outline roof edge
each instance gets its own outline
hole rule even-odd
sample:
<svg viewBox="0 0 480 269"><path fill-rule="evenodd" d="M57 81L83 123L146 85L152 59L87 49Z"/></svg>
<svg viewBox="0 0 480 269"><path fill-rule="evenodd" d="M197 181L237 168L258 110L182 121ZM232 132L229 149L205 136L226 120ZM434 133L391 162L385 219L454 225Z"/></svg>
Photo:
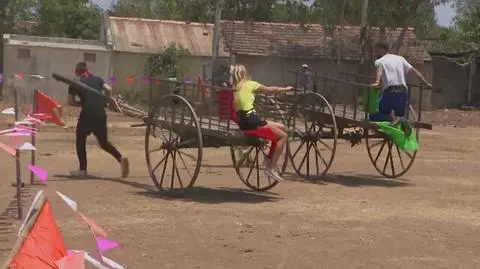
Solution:
<svg viewBox="0 0 480 269"><path fill-rule="evenodd" d="M205 25L214 27L212 23L205 23L193 22L185 21L171 20L151 19L145 18L125 17L121 17L109 16L109 19L114 20L122 20L135 21L139 21L154 22L161 23L180 24L186 24L200 26L205 26Z"/></svg>
<svg viewBox="0 0 480 269"><path fill-rule="evenodd" d="M296 26L300 27L301 25L300 24L292 23L271 22L257 21L249 21L227 20L221 20L221 23L237 23L266 25L287 26ZM359 28L362 26L358 25L345 25L343 26L345 29L354 28ZM393 28L386 27L387 30L392 30L401 31L405 28L401 27ZM305 26L308 27L308 25L323 26L325 26L323 24L315 23L306 23ZM369 29L379 30L381 28L377 26L374 27L369 27ZM407 31L415 31L414 27L407 27ZM341 29L342 25L335 25L336 29Z"/></svg>

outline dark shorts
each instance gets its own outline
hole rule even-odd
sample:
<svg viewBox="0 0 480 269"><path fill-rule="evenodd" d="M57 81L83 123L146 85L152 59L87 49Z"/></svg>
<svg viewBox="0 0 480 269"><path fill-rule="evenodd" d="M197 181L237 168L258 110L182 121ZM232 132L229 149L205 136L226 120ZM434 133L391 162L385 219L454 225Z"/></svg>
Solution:
<svg viewBox="0 0 480 269"><path fill-rule="evenodd" d="M370 120L375 121L391 121L391 112L393 111L397 117L405 117L405 113L408 99L407 88L403 86L393 86L386 89L383 93L380 99L379 104L379 113L374 114L370 115Z"/></svg>
<svg viewBox="0 0 480 269"><path fill-rule="evenodd" d="M240 130L248 131L249 130L254 130L260 127L264 127L267 123L266 121L261 119L257 114L253 112L248 112L238 111L236 112L237 116L237 119Z"/></svg>
<svg viewBox="0 0 480 269"><path fill-rule="evenodd" d="M407 92L407 88L403 86L391 86L385 90L380 100L379 105L379 112L383 114L390 114L393 110L396 117L404 117L408 98Z"/></svg>

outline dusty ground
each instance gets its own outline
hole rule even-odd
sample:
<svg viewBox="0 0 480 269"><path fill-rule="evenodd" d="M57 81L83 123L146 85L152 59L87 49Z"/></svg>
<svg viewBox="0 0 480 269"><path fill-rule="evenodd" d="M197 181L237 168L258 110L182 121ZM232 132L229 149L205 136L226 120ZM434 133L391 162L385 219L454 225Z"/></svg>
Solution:
<svg viewBox="0 0 480 269"><path fill-rule="evenodd" d="M131 177L125 180L117 179L119 173L117 163L96 147L94 139L90 138L89 155L90 171L102 179L78 180L61 177L76 166L72 130L51 132L46 129L40 136L38 147L40 166L47 168L52 176L45 188L50 195L60 227L70 248L92 248L92 241L86 227L52 192L58 189L78 202L82 211L108 230L111 237L123 243L123 247L106 254L129 268L180 268L227 268L231 269L262 268L316 269L323 268L480 268L480 178L479 142L480 133L478 112L441 111L424 115L425 121L445 121L447 125L474 126L463 128L436 126L433 132L422 132L421 151L411 171L400 180L387 180L379 178L368 158L364 145L351 148L345 144L340 145L329 177L321 184L293 181L285 181L268 193L259 194L248 191L231 168L229 153L226 148L206 150L203 167L195 188L182 197L170 197L157 194L147 172L144 158L142 129L127 128L128 124L112 118L111 140L130 158L132 169ZM13 235L19 224L11 218L15 215L14 188L8 186L14 177L13 160L1 152L0 171L2 175L0 201L5 211L0 216L0 248L5 255L13 243ZM24 198L28 201L40 186L32 186L25 190Z"/></svg>

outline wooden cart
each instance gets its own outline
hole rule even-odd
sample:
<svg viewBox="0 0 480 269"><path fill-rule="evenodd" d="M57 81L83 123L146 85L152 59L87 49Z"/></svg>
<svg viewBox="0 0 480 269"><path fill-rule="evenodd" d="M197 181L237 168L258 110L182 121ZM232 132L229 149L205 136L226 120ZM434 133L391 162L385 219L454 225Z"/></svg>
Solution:
<svg viewBox="0 0 480 269"><path fill-rule="evenodd" d="M288 152L293 167L297 173L304 178L313 179L320 178L327 173L333 162L337 148L338 139L348 140L352 146L357 145L364 139L366 143L369 159L380 174L388 178L396 178L405 174L411 167L418 152L409 152L403 151L387 136L378 130L378 125L367 120L369 116L360 102L362 91L370 85L346 79L331 78L322 76L311 76L315 86L296 100L293 105L289 119L289 126L297 129L289 139ZM421 122L423 86L409 85L409 103L406 117L412 125L418 141L419 129L432 129L432 125ZM415 111L410 103L413 91L417 93L418 109Z"/></svg>
<svg viewBox="0 0 480 269"><path fill-rule="evenodd" d="M204 149L209 148L229 147L233 167L243 183L253 190L260 191L266 191L275 186L278 182L265 175L263 171L263 162L267 154L270 143L265 139L253 133L246 133L239 130L235 120L235 113L233 107L233 89L186 82L179 82L166 79L157 79L152 81L148 93L148 115L143 119L144 123L133 126L146 126L145 141L145 154L149 173L159 190L185 189L194 185L200 171L204 157ZM282 110L273 97L257 94L255 102L256 111L268 120L287 123L288 119L286 111ZM284 154L281 158L281 170L285 171L287 159ZM215 159L220 157L213 156L208 159Z"/></svg>

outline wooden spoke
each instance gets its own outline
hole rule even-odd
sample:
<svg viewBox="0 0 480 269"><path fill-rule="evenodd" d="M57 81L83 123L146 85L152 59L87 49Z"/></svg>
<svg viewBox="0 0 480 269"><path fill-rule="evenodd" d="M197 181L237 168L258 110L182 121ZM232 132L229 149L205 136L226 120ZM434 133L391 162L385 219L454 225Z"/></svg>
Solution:
<svg viewBox="0 0 480 269"><path fill-rule="evenodd" d="M157 188L161 191L182 190L193 186L198 176L201 165L203 149L203 144L201 131L198 118L188 101L182 97L175 95L166 95L157 103L157 107L152 109L149 116L152 118L147 125L145 139L145 151L148 169L151 177ZM191 119L187 125L181 119L186 117ZM189 132L185 132L185 128L188 128Z"/></svg>

